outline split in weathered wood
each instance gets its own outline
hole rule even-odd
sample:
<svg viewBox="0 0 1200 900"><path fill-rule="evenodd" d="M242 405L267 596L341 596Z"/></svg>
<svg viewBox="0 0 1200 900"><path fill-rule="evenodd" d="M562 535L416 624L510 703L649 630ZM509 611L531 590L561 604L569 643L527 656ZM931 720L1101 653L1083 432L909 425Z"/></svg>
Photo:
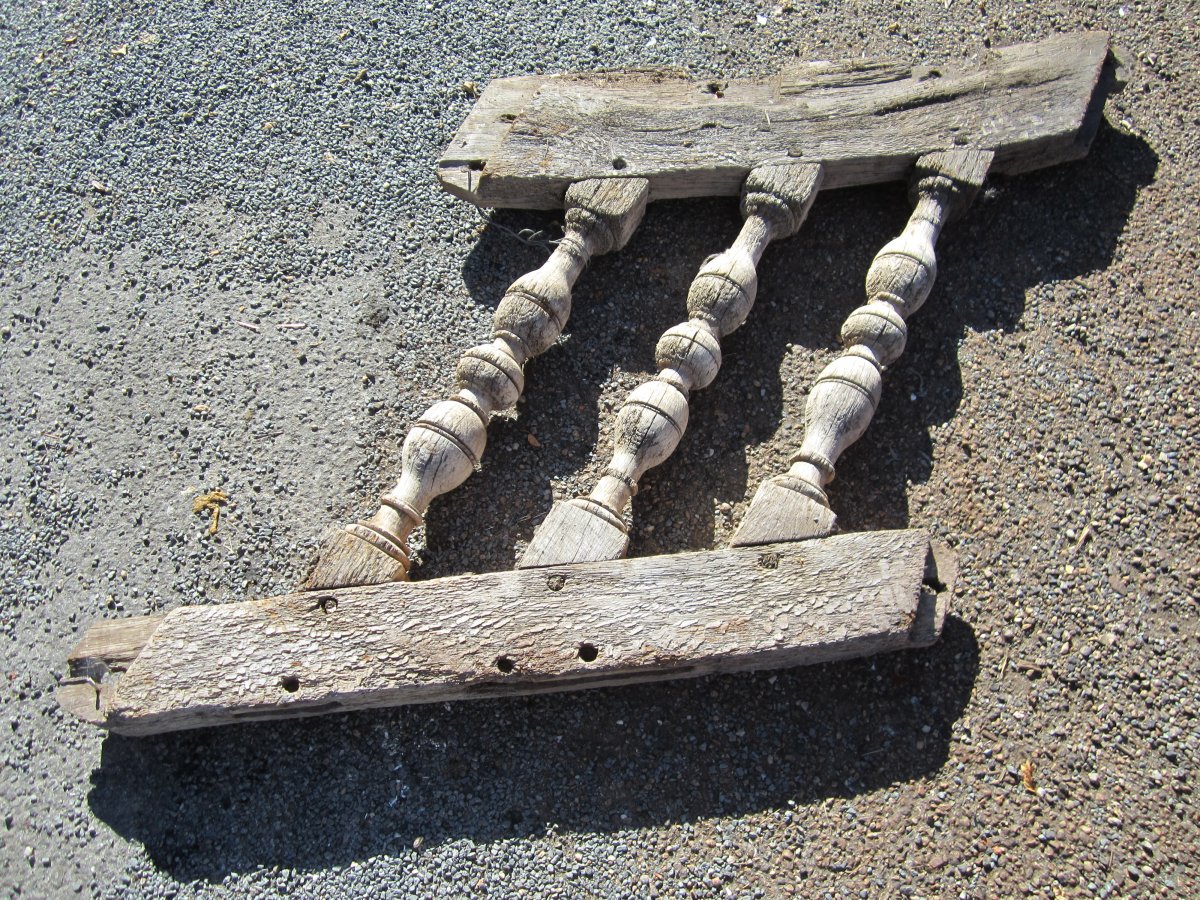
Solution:
<svg viewBox="0 0 1200 900"><path fill-rule="evenodd" d="M382 506L372 517L334 532L327 540L305 587L313 591L407 579L410 562L409 535L421 522L432 499L460 485L478 467L486 444L486 430L492 414L515 406L524 388L524 363L549 348L558 339L569 318L573 283L593 256L621 249L628 241L644 213L648 186L642 178L596 179L575 183L566 194L565 233L551 257L538 269L519 278L508 290L495 312L492 341L467 350L457 367L458 393L430 408L411 428L402 450L402 472L398 483L381 498Z"/></svg>
<svg viewBox="0 0 1200 900"><path fill-rule="evenodd" d="M745 223L732 247L706 260L692 284L687 299L689 320L666 331L656 347L657 376L634 389L617 414L613 457L590 495L556 503L538 529L517 566L525 568L622 558L628 546L625 509L637 491L638 481L647 470L664 462L675 451L688 425L690 391L707 387L715 378L722 362L721 340L743 324L750 312L757 292L757 265L770 241L790 237L799 230L819 189L822 173L820 165L805 163L763 165L752 170L743 188L741 207Z"/></svg>
<svg viewBox="0 0 1200 900"><path fill-rule="evenodd" d="M259 601L178 608L141 626L133 619L109 658L103 653L109 622L89 633L71 658L88 660L86 676L74 670L57 694L64 708L87 721L127 734L145 734L214 725L426 702L557 691L814 663L929 645L938 639L953 589L953 563L933 551L925 531L856 533L818 541L366 586L317 594L305 592ZM142 635L132 661L129 633Z"/></svg>
<svg viewBox="0 0 1200 900"><path fill-rule="evenodd" d="M1110 50L1107 33L1062 34L1039 42L986 51L973 68L944 65L917 67L865 60L799 65L767 80L693 82L677 70L568 74L498 79L488 86L439 162L438 174L445 189L478 205L492 207L558 208L568 186L581 178L615 176L647 178L651 200L737 194L750 170L765 163L797 159L825 166L824 189L902 179L922 154L958 147L985 147L994 151L993 172L1015 174L1083 157L1100 121L1104 97L1114 81L1104 73Z"/></svg>
<svg viewBox="0 0 1200 900"><path fill-rule="evenodd" d="M880 399L883 369L899 359L907 339L906 319L925 303L937 275L935 243L947 220L967 207L983 182L994 155L989 151L964 149L928 154L918 161L912 181L916 206L902 234L878 252L866 277L867 304L853 311L842 327L841 338L846 350L820 373L806 402L804 437L787 473L767 479L760 487L732 542L734 546L762 544L824 536L836 526L824 488L833 478L836 461L867 429Z"/></svg>

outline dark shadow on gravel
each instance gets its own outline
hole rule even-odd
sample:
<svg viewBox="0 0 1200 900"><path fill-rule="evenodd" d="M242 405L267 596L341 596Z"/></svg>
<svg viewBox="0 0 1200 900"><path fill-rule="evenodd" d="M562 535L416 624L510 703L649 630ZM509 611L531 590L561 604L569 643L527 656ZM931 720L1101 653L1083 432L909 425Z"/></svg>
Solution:
<svg viewBox="0 0 1200 900"><path fill-rule="evenodd" d="M1000 331L1021 334L1027 292L1055 282L1068 281L1108 267L1139 190L1154 180L1159 158L1144 140L1118 131L1103 122L1087 157L1082 161L1008 179L998 176L963 219L948 226L939 245L939 279L926 305L911 320L906 353L885 378L880 408L867 434L843 456L830 498L845 530L903 527L908 524L907 482L922 483L931 475L932 447L928 429L952 420L964 395L957 350L968 332ZM1053 296L1048 292L1042 296L1042 315L1053 313Z"/></svg>
<svg viewBox="0 0 1200 900"><path fill-rule="evenodd" d="M213 880L262 867L315 870L378 856L411 854L417 837L425 847L462 838L478 844L543 832L550 826L569 832L603 832L718 816L737 816L871 791L936 772L947 760L951 728L970 698L978 670L979 650L972 628L951 616L939 644L930 649L794 670L508 700L438 705L135 739L107 737L89 798L93 812L122 836L144 843L154 863L179 880Z"/></svg>
<svg viewBox="0 0 1200 900"><path fill-rule="evenodd" d="M845 530L896 528L908 525L907 484L927 481L933 457L929 428L953 419L963 394L957 351L968 331L1020 332L1027 290L1108 267L1138 189L1153 180L1158 160L1147 143L1103 123L1086 160L1010 179L998 177L967 215L947 229L939 244L940 277L927 304L912 318L907 352L887 375L880 409L866 436L843 456L830 498ZM581 470L598 439L597 400L612 368L651 374L654 345L662 331L684 318L687 288L701 260L729 245L741 224L733 198L653 204L627 249L595 260L579 281L567 340L528 366L527 391L517 419L494 422L483 472L434 505L429 515L429 556L421 577L509 567L515 540L527 539L548 510L551 479ZM760 266L758 299L748 322L725 341L724 367L713 386L693 396L689 429L674 457L642 479L630 554L647 555L711 547L716 502L738 503L747 493L746 449L775 438L784 423L783 441L799 443L801 422L783 422L785 390L793 411L824 364L838 352L837 336L845 316L864 301L862 283L875 252L902 229L910 210L903 184L821 194L799 236L769 248ZM463 277L476 301L495 307L508 283L546 257L490 226L468 258ZM779 370L790 343L817 351L812 367L786 389ZM500 213L505 226L553 229L554 214ZM543 446L533 463L526 441L531 432Z"/></svg>

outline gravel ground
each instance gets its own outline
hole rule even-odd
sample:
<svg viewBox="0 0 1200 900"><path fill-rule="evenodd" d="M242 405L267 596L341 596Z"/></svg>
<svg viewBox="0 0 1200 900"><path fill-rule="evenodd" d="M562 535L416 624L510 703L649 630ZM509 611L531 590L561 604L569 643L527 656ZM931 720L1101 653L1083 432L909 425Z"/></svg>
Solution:
<svg viewBox="0 0 1200 900"><path fill-rule="evenodd" d="M1196 501L1200 11L1195 3L817 2L369 3L51 2L0 8L0 453L0 660L2 671L0 894L36 896L895 896L1197 896L1200 641ZM958 548L964 573L943 642L929 651L796 671L526 699L400 710L134 740L105 736L60 714L52 695L67 649L95 619L285 592L305 574L326 524L364 513L394 472L406 425L449 386L456 355L484 335L503 287L545 257L437 188L432 164L473 102L463 83L537 71L670 63L719 78L767 72L785 60L870 55L937 62L1078 27L1109 29L1126 51L1130 86L1113 100L1088 160L995 184L942 241L942 276L887 384L873 428L845 457L831 497L846 529L926 526ZM597 423L649 369L656 336L681 318L685 288L701 259L728 244L740 224L732 201L658 203L624 253L596 261L580 282L569 337L529 367L529 392L515 417L494 423L485 471L433 509L423 541L421 577L508 567L553 497L578 491L602 463L608 435ZM755 315L727 344L726 370L698 399L681 452L647 478L636 507L635 554L721 546L762 477L783 468L809 383L829 357L873 253L908 217L902 185L821 195L801 236L767 251ZM193 497L219 487L233 498L215 538L190 510ZM555 229L554 215L499 213L506 227Z"/></svg>

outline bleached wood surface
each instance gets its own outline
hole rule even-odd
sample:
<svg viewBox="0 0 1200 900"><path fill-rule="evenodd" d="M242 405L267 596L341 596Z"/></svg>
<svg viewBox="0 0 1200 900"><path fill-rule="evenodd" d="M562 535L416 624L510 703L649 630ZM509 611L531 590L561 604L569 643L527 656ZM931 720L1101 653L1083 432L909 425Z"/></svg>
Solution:
<svg viewBox="0 0 1200 900"><path fill-rule="evenodd" d="M88 721L132 735L254 720L284 718L401 704L575 689L821 662L928 645L938 639L953 587L953 565L933 552L926 532L908 530L843 535L820 541L634 559L353 588L329 594L303 592L260 601L177 608L145 629L145 644L129 662L129 629L100 622L72 655L72 675L58 689L63 707ZM108 654L104 635L122 633ZM125 674L102 676L108 662L115 671L127 666Z"/></svg>
<svg viewBox="0 0 1200 900"><path fill-rule="evenodd" d="M557 208L569 184L579 179L618 176L647 178L651 200L737 194L750 170L767 162L795 159L824 165L824 189L903 179L919 155L967 145L995 150L993 171L1014 174L1085 156L1100 117L1106 80L1101 78L1109 50L1109 36L1101 31L1059 35L1043 41L986 51L975 65L909 66L886 61L860 60L797 65L768 80L694 82L678 70L563 74L498 79L487 87L439 162L438 174L446 190L484 207Z"/></svg>

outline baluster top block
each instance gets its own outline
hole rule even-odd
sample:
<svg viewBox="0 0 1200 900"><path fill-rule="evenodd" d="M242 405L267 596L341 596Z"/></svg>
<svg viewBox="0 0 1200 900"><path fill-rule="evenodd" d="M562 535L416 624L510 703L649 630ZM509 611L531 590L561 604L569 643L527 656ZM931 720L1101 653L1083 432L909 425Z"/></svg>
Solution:
<svg viewBox="0 0 1200 900"><path fill-rule="evenodd" d="M1106 32L1084 32L984 52L972 65L913 66L862 59L794 65L769 78L734 81L695 81L679 70L623 71L500 78L487 87L438 163L438 178L449 192L485 207L561 208L568 185L585 178L636 177L648 180L649 200L737 195L750 169L774 161L800 160L824 165L823 189L904 179L921 155L969 146L995 151L991 172L1018 173L1085 156L1098 125L1106 95L1118 87Z"/></svg>

